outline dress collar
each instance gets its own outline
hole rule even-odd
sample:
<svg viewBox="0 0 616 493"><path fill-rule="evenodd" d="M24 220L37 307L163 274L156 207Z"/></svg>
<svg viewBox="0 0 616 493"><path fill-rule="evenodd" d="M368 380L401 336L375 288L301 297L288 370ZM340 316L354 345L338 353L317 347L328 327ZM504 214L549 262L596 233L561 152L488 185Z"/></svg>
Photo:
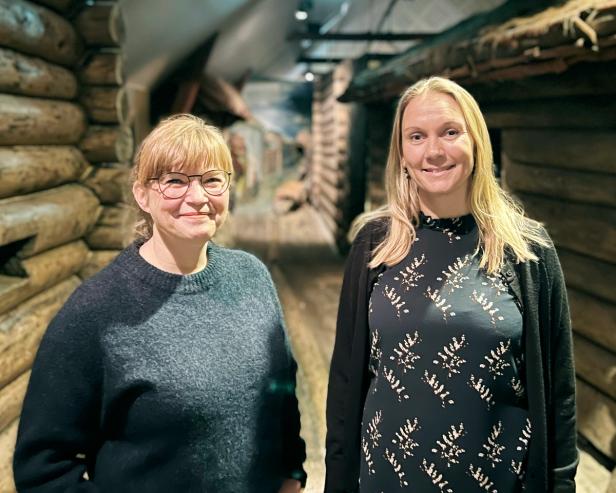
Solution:
<svg viewBox="0 0 616 493"><path fill-rule="evenodd" d="M466 234L472 231L476 226L475 220L472 214L469 214L457 217L447 218L433 218L420 211L419 216L419 225L428 229L445 232L449 232L457 234Z"/></svg>

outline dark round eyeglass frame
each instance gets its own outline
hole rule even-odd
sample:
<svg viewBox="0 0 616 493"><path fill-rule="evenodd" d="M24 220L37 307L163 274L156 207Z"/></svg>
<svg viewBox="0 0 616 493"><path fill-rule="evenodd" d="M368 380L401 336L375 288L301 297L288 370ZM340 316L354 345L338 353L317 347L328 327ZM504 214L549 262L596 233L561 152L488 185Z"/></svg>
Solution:
<svg viewBox="0 0 616 493"><path fill-rule="evenodd" d="M148 181L156 181L159 186L159 191L165 198L172 199L178 199L183 197L187 194L190 187L190 182L191 178L199 177L199 183L206 194L212 196L220 196L226 192L230 185L232 173L222 170L209 170L201 174L188 175L181 172L169 172L157 177L148 178ZM177 175L183 175L189 180L185 191L181 195L172 197L165 194L165 189L170 186L164 187L159 180L170 174ZM218 193L213 193L207 190L203 183L203 177L213 172L224 173L227 177L226 186Z"/></svg>

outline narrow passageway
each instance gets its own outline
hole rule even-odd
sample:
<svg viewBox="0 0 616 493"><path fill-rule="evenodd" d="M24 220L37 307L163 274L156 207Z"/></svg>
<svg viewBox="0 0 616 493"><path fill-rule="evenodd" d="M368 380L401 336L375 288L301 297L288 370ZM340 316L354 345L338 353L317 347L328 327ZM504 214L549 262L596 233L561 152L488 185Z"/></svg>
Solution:
<svg viewBox="0 0 616 493"><path fill-rule="evenodd" d="M258 196L242 201L236 208L217 238L218 242L230 247L241 249L255 254L268 266L276 284L285 315L290 342L299 367L298 376L298 395L302 417L302 435L307 445L307 460L305 466L308 474L307 493L323 492L324 477L325 409L329 363L334 340L336 314L344 260L334 249L332 241L314 209L307 205L286 214L276 214L273 205L273 192L276 182L272 181L263 186Z"/></svg>
<svg viewBox="0 0 616 493"><path fill-rule="evenodd" d="M267 265L276 284L285 315L290 342L299 367L297 390L302 418L302 434L307 446L307 459L305 466L308 476L305 493L322 493L324 481L325 412L329 363L334 342L336 314L345 259L336 252L330 235L315 210L308 204L294 211L283 214L276 213L273 200L275 188L284 178L270 178L264 181L257 195L240 202L216 238L217 242L231 248L238 248L255 254ZM595 493L599 484L606 485L609 478L604 469L586 452L582 452L577 477L577 490L581 493ZM285 176L290 176L294 172L286 169Z"/></svg>

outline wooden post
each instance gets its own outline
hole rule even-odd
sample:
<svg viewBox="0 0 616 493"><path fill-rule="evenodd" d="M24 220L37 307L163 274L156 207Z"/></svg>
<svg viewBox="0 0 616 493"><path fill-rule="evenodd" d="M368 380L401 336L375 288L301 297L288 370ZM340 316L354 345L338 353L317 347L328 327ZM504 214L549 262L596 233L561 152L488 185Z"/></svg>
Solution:
<svg viewBox="0 0 616 493"><path fill-rule="evenodd" d="M114 1L98 0L93 5L89 5L81 11L75 20L75 26L85 41L87 45L106 46L113 46L122 44L125 36L125 32L120 10L118 3Z"/></svg>
<svg viewBox="0 0 616 493"><path fill-rule="evenodd" d="M89 118L93 121L99 123L127 123L128 119L128 100L124 88L120 87L94 86L84 86L80 98L80 102L84 107Z"/></svg>
<svg viewBox="0 0 616 493"><path fill-rule="evenodd" d="M121 52L116 49L105 49L88 53L85 58L81 61L77 73L80 81L84 84L97 86L104 85L118 86L124 84L124 60Z"/></svg>

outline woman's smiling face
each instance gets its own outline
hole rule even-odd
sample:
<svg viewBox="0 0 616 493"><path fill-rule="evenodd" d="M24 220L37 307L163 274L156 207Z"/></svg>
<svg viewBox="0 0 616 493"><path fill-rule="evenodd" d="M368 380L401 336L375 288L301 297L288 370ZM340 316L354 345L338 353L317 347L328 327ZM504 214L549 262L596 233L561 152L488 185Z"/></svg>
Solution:
<svg viewBox="0 0 616 493"><path fill-rule="evenodd" d="M216 232L224 222L227 214L229 202L229 189L217 196L208 194L204 189L198 177L192 177L187 192L183 197L170 199L164 196L159 189L159 183L153 179L148 186L138 186L142 190L135 190L135 197L141 208L151 215L154 231L163 236L178 240L197 240L205 242L213 238ZM203 173L205 170L182 169L181 172L187 175L195 175Z"/></svg>
<svg viewBox="0 0 616 493"><path fill-rule="evenodd" d="M408 103L403 113L402 124L402 150L403 164L407 169L411 179L416 182L420 203L433 203L442 201L463 206L467 199L473 167L473 143L467 131L465 120L459 105L450 95L434 91L430 91L414 98Z"/></svg>

